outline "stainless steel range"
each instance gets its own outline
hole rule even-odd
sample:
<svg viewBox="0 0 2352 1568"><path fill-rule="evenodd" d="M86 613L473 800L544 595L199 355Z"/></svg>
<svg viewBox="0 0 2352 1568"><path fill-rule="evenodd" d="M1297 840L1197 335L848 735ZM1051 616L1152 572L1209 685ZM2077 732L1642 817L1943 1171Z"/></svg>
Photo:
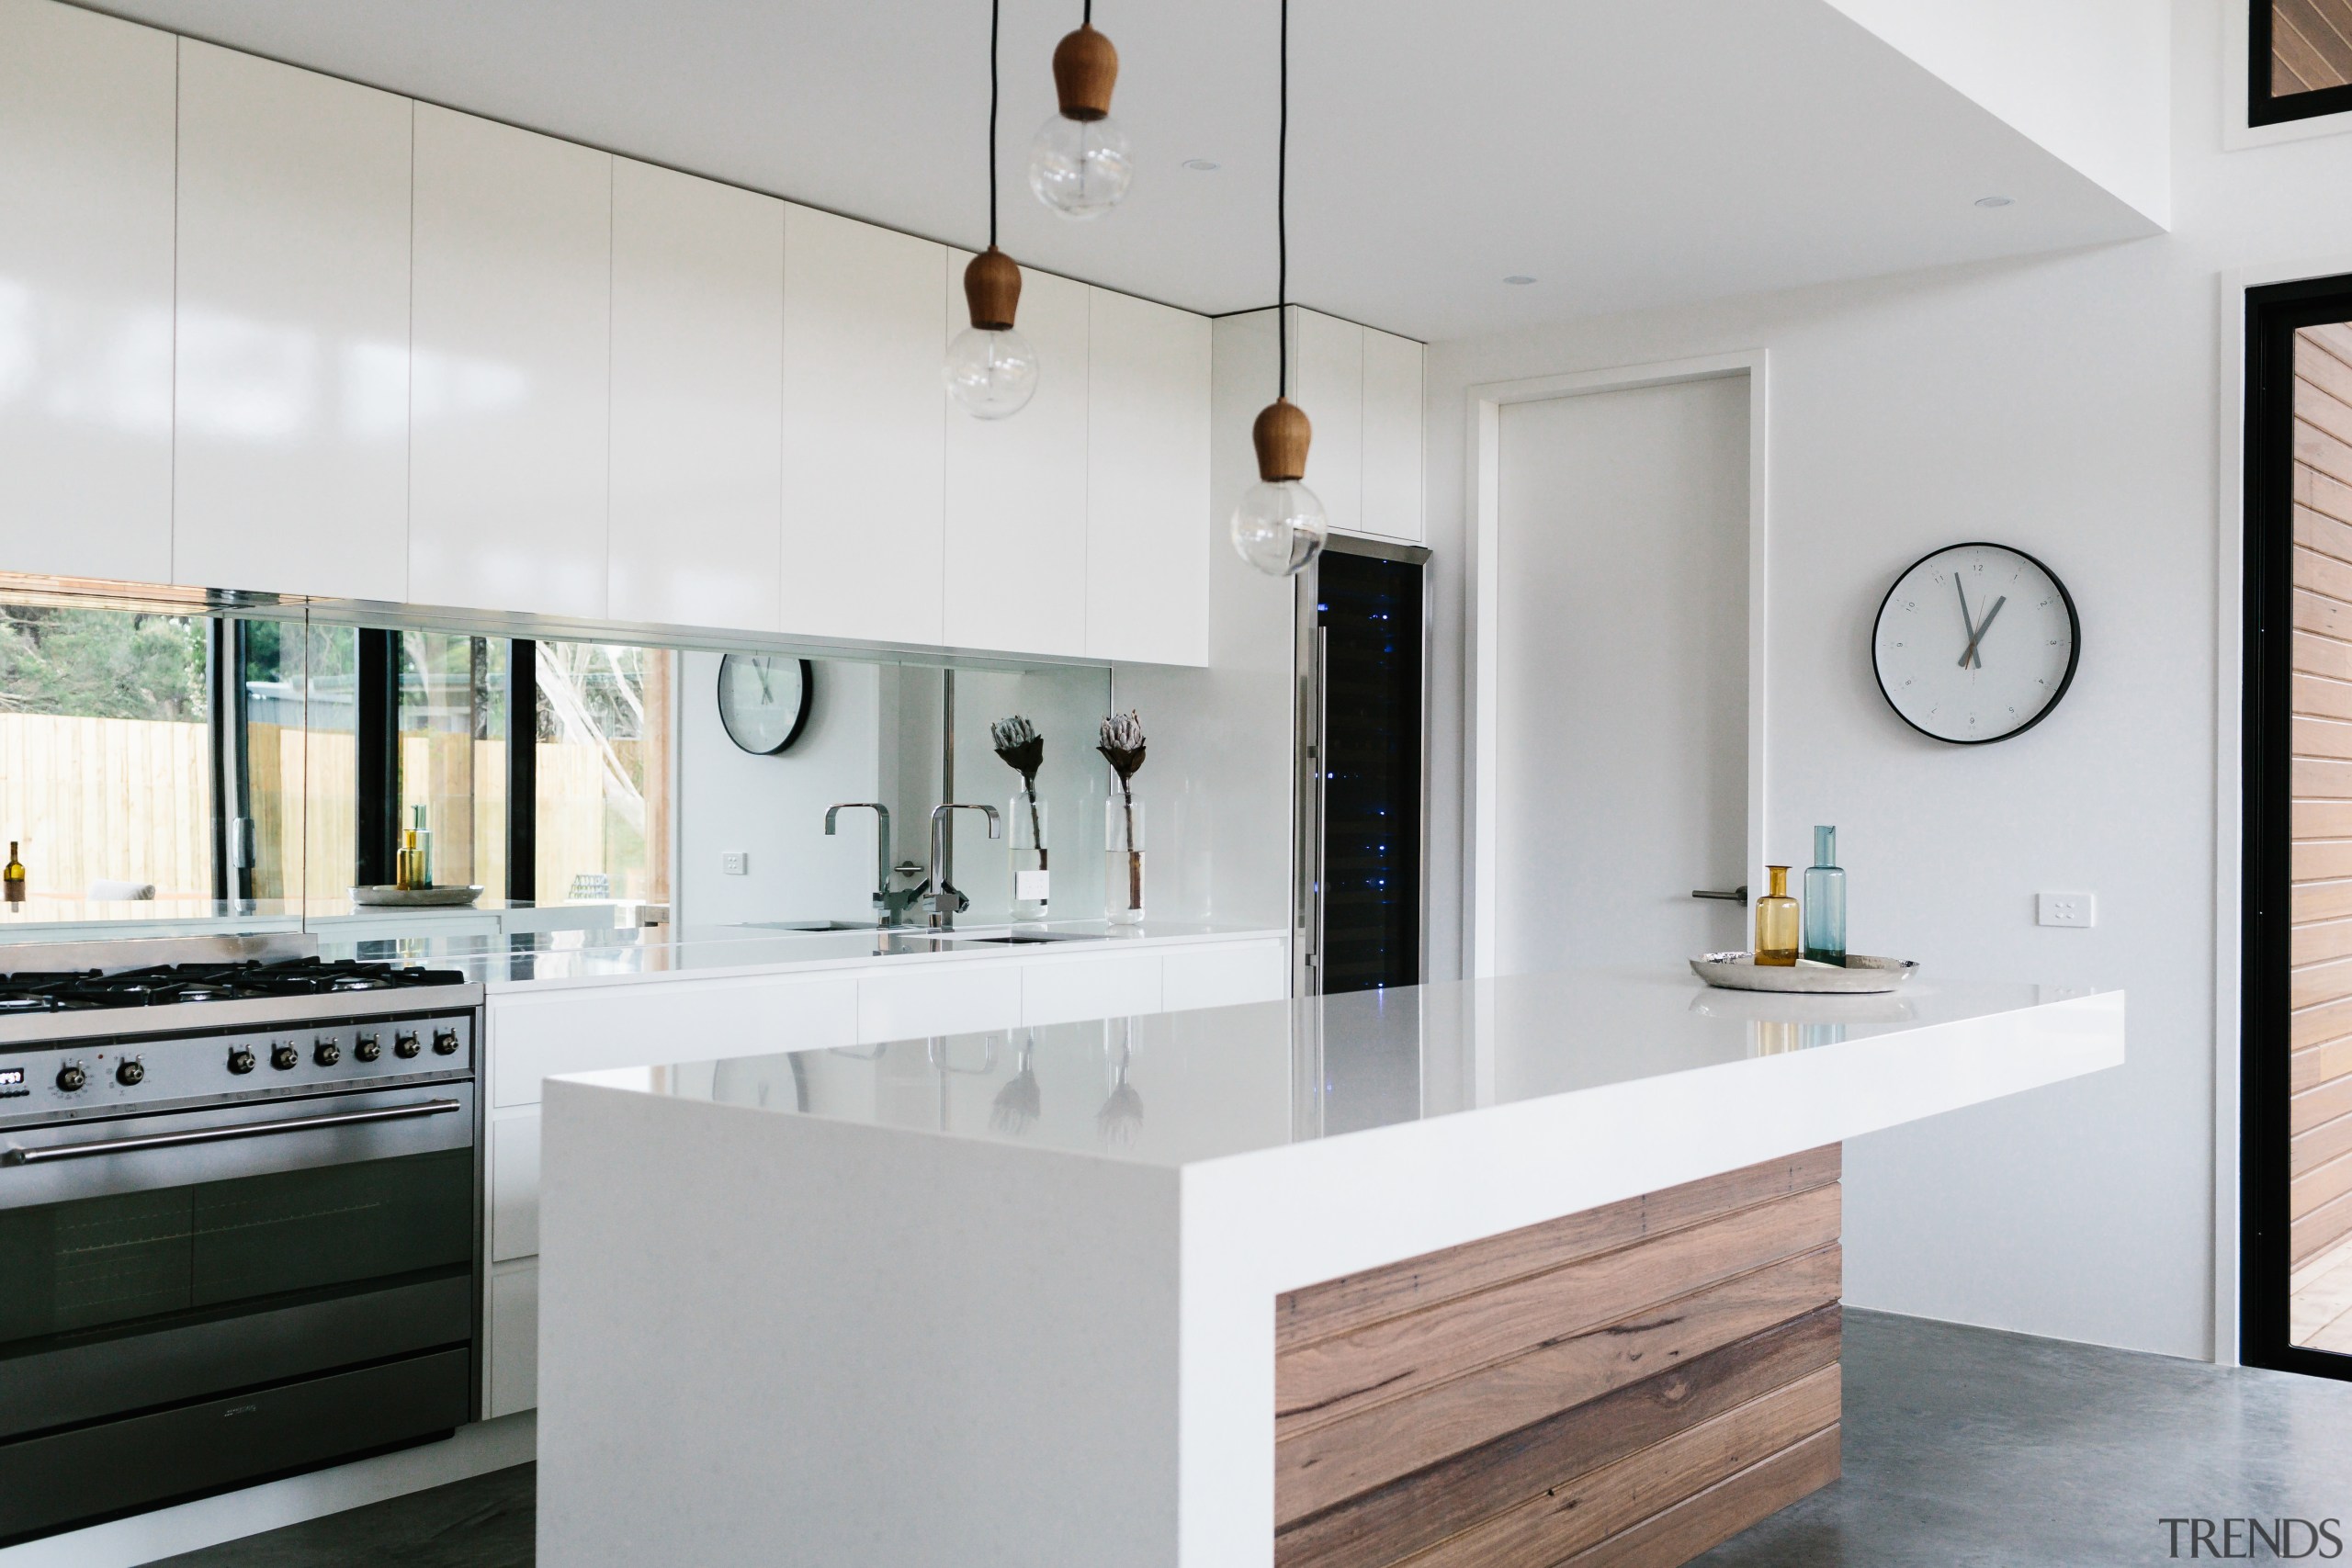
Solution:
<svg viewBox="0 0 2352 1568"><path fill-rule="evenodd" d="M446 1435L479 1415L481 1163L476 1073L481 988L456 972L316 960L310 938L0 949L0 1545Z"/></svg>

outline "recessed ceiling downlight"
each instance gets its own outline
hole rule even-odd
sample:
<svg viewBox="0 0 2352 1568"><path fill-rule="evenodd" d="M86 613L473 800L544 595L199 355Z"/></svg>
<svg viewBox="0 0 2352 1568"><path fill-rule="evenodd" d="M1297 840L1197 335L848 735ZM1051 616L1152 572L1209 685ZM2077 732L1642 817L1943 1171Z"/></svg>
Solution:
<svg viewBox="0 0 2352 1568"><path fill-rule="evenodd" d="M1215 172L1222 166L1216 161L1204 158L1192 158L1184 161L1182 166L1188 170L1195 172Z"/></svg>
<svg viewBox="0 0 2352 1568"><path fill-rule="evenodd" d="M1988 195L1978 198L1973 202L1976 207L1988 209L2004 208L2013 204L2013 198L2005 196Z"/></svg>
<svg viewBox="0 0 2352 1568"><path fill-rule="evenodd" d="M1514 274L1506 276L1501 280L1508 285L1518 286L1533 285L1537 280L1532 276Z"/></svg>

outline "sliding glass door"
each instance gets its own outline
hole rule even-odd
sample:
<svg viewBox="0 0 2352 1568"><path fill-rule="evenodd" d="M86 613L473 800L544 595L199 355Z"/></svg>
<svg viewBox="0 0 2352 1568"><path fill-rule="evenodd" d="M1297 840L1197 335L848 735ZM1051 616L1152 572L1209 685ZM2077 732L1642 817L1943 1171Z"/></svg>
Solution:
<svg viewBox="0 0 2352 1568"><path fill-rule="evenodd" d="M2246 449L2242 1027L2243 1358L2250 1364L2352 1377L2352 278L2258 290L2249 297Z"/></svg>

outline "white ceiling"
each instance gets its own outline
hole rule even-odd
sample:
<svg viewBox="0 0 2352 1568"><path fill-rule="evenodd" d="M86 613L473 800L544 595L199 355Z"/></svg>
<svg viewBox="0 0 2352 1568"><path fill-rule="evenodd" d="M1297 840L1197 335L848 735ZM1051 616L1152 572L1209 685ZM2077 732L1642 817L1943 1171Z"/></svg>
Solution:
<svg viewBox="0 0 2352 1568"><path fill-rule="evenodd" d="M2139 236L2150 222L1835 10L1823 0L1300 0L1292 20L1291 292L1298 301L1424 339L1467 335L1548 320ZM967 246L984 243L987 0L104 0L103 10ZM1271 304L1274 291L1275 6L1273 0L1102 1L1095 16L1123 56L1114 112L1133 135L1140 169L1127 202L1093 224L1071 224L1041 209L1024 188L1025 146L1054 104L1047 62L1055 39L1078 20L1078 0L1004 0L1003 245L1022 262L1215 314Z"/></svg>

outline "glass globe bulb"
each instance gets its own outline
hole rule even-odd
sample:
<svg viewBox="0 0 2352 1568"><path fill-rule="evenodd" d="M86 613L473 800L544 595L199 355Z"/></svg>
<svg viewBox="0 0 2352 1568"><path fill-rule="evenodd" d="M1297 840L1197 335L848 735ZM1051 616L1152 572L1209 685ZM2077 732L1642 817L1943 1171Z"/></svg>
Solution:
<svg viewBox="0 0 2352 1568"><path fill-rule="evenodd" d="M1034 395L1039 374L1039 358L1029 342L1013 329L967 328L951 342L943 369L946 390L966 412L980 419L1002 419L1021 411Z"/></svg>
<svg viewBox="0 0 2352 1568"><path fill-rule="evenodd" d="M1250 486L1242 495L1231 520L1231 536L1238 553L1254 568L1271 576L1295 575L1314 560L1322 549L1328 535L1328 518L1319 499L1298 480L1261 481Z"/></svg>
<svg viewBox="0 0 2352 1568"><path fill-rule="evenodd" d="M1107 116L1090 121L1073 120L1057 112L1046 121L1032 142L1029 160L1029 184L1040 200L1064 216L1077 220L1091 219L1109 209L1125 197L1135 168L1127 135L1115 120Z"/></svg>

